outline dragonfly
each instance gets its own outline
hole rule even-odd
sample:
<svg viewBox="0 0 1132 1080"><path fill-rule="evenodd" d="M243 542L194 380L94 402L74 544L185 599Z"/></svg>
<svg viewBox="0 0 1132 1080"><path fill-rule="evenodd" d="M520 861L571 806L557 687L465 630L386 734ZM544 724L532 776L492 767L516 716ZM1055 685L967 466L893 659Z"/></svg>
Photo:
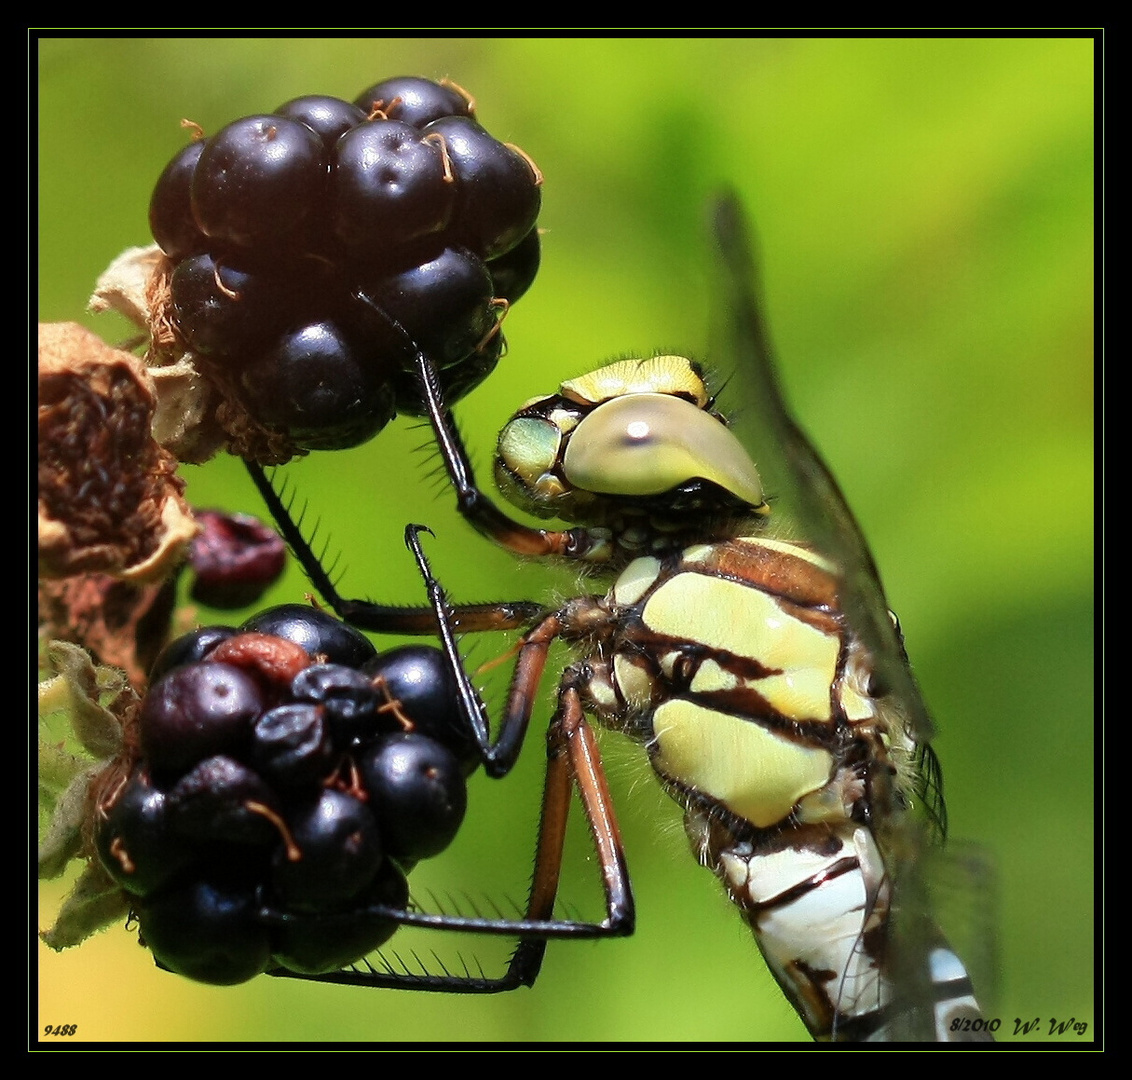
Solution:
<svg viewBox="0 0 1132 1080"><path fill-rule="evenodd" d="M477 732L489 775L505 775L526 735L554 641L570 644L576 658L561 672L550 730L550 765L530 903L522 920L405 920L520 936L524 963L490 989L535 979L547 939L629 932L633 908L625 856L589 720L638 742L666 792L680 804L693 854L720 879L788 1000L816 1040L948 1042L990 1038L966 968L935 925L916 873L946 831L941 775L929 741L933 730L869 549L835 479L793 418L782 393L762 312L749 232L737 199L725 195L714 204L713 233L719 251L721 317L712 355L741 406L729 424L699 365L684 356L656 356L607 364L522 407L500 434L494 475L505 498L528 513L566 526L533 527L507 514L480 487L427 355L418 351L415 364L428 416L461 515L481 536L519 555L579 564L606 590L534 610L529 602L446 607L418 549L434 605L429 611L408 612L341 596L262 469L248 468L309 578L338 616L366 630L448 634L522 628L509 695L493 741L481 715ZM601 923L578 924L552 918L570 782L579 791L600 861L607 911ZM455 642L444 645L458 667Z"/></svg>

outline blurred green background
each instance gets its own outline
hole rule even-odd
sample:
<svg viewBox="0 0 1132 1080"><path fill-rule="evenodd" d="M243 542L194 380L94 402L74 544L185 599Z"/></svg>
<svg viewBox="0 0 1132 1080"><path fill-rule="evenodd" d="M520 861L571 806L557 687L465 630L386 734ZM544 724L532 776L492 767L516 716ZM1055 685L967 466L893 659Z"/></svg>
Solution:
<svg viewBox="0 0 1132 1080"><path fill-rule="evenodd" d="M208 131L306 92L352 97L374 81L400 73L452 78L477 97L479 118L496 137L522 145L544 171L542 273L505 322L510 354L457 412L485 481L494 434L517 404L606 359L664 348L702 352L707 338L704 199L723 182L737 187L759 230L770 320L794 410L834 467L873 547L939 732L954 837L982 845L997 865L997 888L976 901L996 922L997 1015L1006 1039L1019 1019L1094 1021L1093 658L1093 42L1082 39L355 39L44 39L39 42L39 318L82 321L116 341L126 324L84 314L94 279L120 249L149 242L146 213L152 183L185 139L179 121L189 117ZM156 970L128 931L117 927L62 955L39 949L39 1026L77 1023L79 1039L137 1041L802 1040L806 1037L710 874L689 858L676 811L656 789L640 756L611 734L603 739L636 887L640 930L627 941L552 944L536 988L482 999L317 986L263 978L231 990L198 986ZM491 550L454 516L421 428L400 420L366 447L292 465L287 475L344 558L343 592L409 604L424 599L400 533L409 520L431 525L434 567L457 600L568 595L573 584ZM467 833L435 869L439 890L522 897L538 808L539 720L518 776L501 783L476 778ZM257 512L257 499L238 465L222 459L187 471L192 502ZM293 570L267 602L299 600L308 586ZM587 899L585 860L567 870L565 894ZM501 652L499 641L465 642L477 662ZM40 925L48 923L60 886L41 889Z"/></svg>

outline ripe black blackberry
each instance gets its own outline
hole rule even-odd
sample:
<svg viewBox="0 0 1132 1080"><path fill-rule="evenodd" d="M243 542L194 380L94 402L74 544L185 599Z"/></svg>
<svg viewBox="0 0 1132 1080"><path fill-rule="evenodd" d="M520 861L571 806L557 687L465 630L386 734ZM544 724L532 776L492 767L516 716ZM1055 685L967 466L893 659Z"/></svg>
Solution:
<svg viewBox="0 0 1132 1080"><path fill-rule="evenodd" d="M452 85L406 76L377 82L353 102L317 95L292 99L270 113L241 118L178 152L157 181L150 207L151 232L172 263L170 313L182 341L230 405L220 416L235 448L246 455L276 462L298 451L354 447L377 434L398 411L418 415L422 406L411 370L418 349L433 361L448 403L470 391L491 371L504 348L498 320L529 286L539 265L537 229L541 176L526 154L493 138L476 120L470 97Z"/></svg>
<svg viewBox="0 0 1132 1080"><path fill-rule="evenodd" d="M382 944L399 925L377 909L406 907L405 872L448 846L463 820L474 739L462 721L449 667L440 650L417 646L380 655L362 634L316 609L287 604L251 619L243 628L211 627L195 631L165 649L138 718L140 754L98 810L94 844L107 872L132 896L142 937L160 965L200 981L231 985L276 966L305 975L324 973L349 965Z"/></svg>
<svg viewBox="0 0 1132 1080"><path fill-rule="evenodd" d="M427 139L414 127L394 120L379 118L364 121L343 134L335 144L329 173L333 200L330 223L335 239L362 263L376 260L395 265L416 244L448 227L456 197L443 140Z"/></svg>

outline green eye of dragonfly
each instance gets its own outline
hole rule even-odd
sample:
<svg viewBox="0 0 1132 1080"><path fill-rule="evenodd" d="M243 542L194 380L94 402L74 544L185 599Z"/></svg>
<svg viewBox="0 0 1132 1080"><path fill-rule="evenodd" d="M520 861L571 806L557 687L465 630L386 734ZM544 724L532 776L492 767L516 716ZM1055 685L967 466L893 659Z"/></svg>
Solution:
<svg viewBox="0 0 1132 1080"><path fill-rule="evenodd" d="M600 494L640 496L659 495L694 479L709 480L754 508L763 504L763 493L757 470L740 441L718 420L687 400L665 394L639 393L604 402L582 420L572 434L563 461L565 475L573 486Z"/></svg>
<svg viewBox="0 0 1132 1080"><path fill-rule="evenodd" d="M563 494L563 482L552 472L557 462L563 434L555 424L545 419L519 416L508 423L501 434L497 447L497 481L510 500L522 504L526 498L547 499Z"/></svg>

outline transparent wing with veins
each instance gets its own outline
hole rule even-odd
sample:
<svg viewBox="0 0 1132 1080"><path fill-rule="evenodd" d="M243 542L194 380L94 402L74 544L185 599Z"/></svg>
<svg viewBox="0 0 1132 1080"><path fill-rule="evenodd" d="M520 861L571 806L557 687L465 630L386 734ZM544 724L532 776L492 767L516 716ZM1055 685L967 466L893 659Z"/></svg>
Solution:
<svg viewBox="0 0 1132 1080"><path fill-rule="evenodd" d="M758 305L759 287L748 226L738 201L730 194L714 202L712 229L719 251L721 272L714 286L721 313L715 318L714 367L728 382L720 397L736 404L731 424L751 452L773 505L773 518L783 521L791 539L808 541L837 565L843 577L842 606L874 658L878 676L902 704L917 743L928 743L934 729L908 665L898 631L892 621L873 557L831 471L792 417L783 395L768 334Z"/></svg>
<svg viewBox="0 0 1132 1080"><path fill-rule="evenodd" d="M929 744L934 728L907 660L899 628L889 609L876 565L857 522L832 473L794 419L784 399L769 337L759 306L759 285L748 226L738 201L729 194L713 204L712 230L718 249L720 271L714 293L719 309L714 322L716 336L709 362L726 382L719 396L733 427L756 461L782 539L806 541L838 566L843 582L840 595L841 608L873 659L875 676L905 720L909 736L917 748L918 781L915 792L920 815L903 814L900 828L884 829L887 840L886 865L895 879L891 924L888 929L890 974L902 1002L888 1034L895 1039L931 1040L929 1008L915 1008L915 1001L927 1002L931 992L928 963L938 938L924 869L945 863L938 849L947 825L939 766Z"/></svg>

